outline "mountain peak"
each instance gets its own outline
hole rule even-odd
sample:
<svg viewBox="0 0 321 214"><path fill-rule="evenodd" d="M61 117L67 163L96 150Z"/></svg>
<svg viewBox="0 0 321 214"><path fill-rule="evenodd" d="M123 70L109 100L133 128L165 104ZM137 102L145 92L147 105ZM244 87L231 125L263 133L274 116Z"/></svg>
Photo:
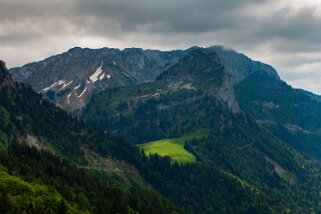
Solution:
<svg viewBox="0 0 321 214"><path fill-rule="evenodd" d="M210 60L219 61L219 57L218 56L215 52L211 52L203 48L198 47L194 47L187 56L186 56L182 59L192 59L190 58L204 60L206 58L208 58Z"/></svg>
<svg viewBox="0 0 321 214"><path fill-rule="evenodd" d="M203 48L198 48L193 50L188 54L181 59L171 68L159 76L158 80L175 81L182 81L184 82L193 81L195 85L199 78L210 78L214 78L215 74L223 73L223 66L220 62L220 60L218 56L215 52L211 52ZM216 80L221 79L221 75L216 76Z"/></svg>
<svg viewBox="0 0 321 214"><path fill-rule="evenodd" d="M237 83L241 81L249 75L258 71L264 71L266 74L275 79L280 80L280 78L276 70L271 66L267 64L257 61L255 61L251 59L242 53L240 53L231 48L229 48L222 46L213 46L206 48L206 49L211 52L215 52L219 57L222 63L225 67L227 71L230 75L233 82L233 83Z"/></svg>
<svg viewBox="0 0 321 214"><path fill-rule="evenodd" d="M80 47L72 47L74 48L70 48L67 52L75 52L80 51L83 49Z"/></svg>
<svg viewBox="0 0 321 214"><path fill-rule="evenodd" d="M227 104L227 106L231 109L233 113L238 113L241 111L235 98L233 88L233 84L230 75L225 68L225 67L221 62L219 56L215 52L202 48L198 48L193 50L188 54L180 60L175 65L165 72L159 76L158 80L167 83L169 87L174 90L185 85L189 85L196 89L200 90L212 96L217 98Z"/></svg>

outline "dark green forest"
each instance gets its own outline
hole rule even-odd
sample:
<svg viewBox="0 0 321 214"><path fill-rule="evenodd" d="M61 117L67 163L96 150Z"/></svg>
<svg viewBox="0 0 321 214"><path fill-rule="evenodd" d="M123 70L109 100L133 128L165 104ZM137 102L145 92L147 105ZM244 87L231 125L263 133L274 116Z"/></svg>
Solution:
<svg viewBox="0 0 321 214"><path fill-rule="evenodd" d="M300 151L319 159L321 158L320 153L321 155L321 134L320 130L321 124L321 103L309 96L301 90L295 89L285 83L285 82L273 79L261 71L253 74L236 86L236 93L239 103L261 124L273 132L277 136Z"/></svg>

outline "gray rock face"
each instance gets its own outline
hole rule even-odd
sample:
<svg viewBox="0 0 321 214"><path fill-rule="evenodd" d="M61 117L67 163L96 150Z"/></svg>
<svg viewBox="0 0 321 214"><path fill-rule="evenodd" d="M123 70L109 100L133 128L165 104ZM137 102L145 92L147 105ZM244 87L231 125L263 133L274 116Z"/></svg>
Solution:
<svg viewBox="0 0 321 214"><path fill-rule="evenodd" d="M104 48L95 50L91 49L74 48L63 54L50 57L42 61L28 64L20 68L14 68L9 70L16 81L23 82L30 84L39 92L45 94L48 98L67 110L72 111L83 107L90 98L93 93L97 93L108 88L112 88L154 80L159 74L166 70L178 61L178 59L185 53L182 51L173 51L165 52L149 50L144 51L137 48L129 48L124 50Z"/></svg>
<svg viewBox="0 0 321 214"><path fill-rule="evenodd" d="M155 80L159 75L173 66L183 57L199 47L193 47L186 50L163 51L155 50L145 50L138 48L129 48L122 50L109 48L93 49L75 47L69 50L68 52L50 57L42 61L28 64L18 68L13 68L9 70L14 80L32 85L35 90L43 94L57 105L69 111L73 111L82 108L90 99L92 95L101 91L111 88L130 85ZM240 81L250 74L257 71L263 71L276 78L280 79L275 70L270 66L259 62L253 61L244 55L228 49L218 46L206 48L207 51L216 53L229 75L231 80L228 85L232 87L236 83Z"/></svg>

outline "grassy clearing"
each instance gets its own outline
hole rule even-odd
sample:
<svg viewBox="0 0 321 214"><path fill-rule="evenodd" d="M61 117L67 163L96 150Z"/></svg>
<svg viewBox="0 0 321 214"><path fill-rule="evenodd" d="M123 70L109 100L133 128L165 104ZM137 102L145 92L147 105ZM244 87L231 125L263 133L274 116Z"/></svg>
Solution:
<svg viewBox="0 0 321 214"><path fill-rule="evenodd" d="M180 138L164 139L143 144L138 145L139 148L144 150L145 154L156 154L156 153L161 156L168 156L170 157L172 161L180 163L189 163L196 162L196 160L195 156L191 153L184 149L184 145L186 141L190 140L193 138L201 138L207 136L209 131L204 129L201 130L198 130L195 132L189 134Z"/></svg>
<svg viewBox="0 0 321 214"><path fill-rule="evenodd" d="M180 138L174 138L172 139L165 139L151 142L144 144L139 145L140 148L144 150L146 154L154 154L156 153L162 156L167 156L171 157L172 161L183 163L195 162L196 160L195 156L184 149L184 143L185 143L184 139Z"/></svg>

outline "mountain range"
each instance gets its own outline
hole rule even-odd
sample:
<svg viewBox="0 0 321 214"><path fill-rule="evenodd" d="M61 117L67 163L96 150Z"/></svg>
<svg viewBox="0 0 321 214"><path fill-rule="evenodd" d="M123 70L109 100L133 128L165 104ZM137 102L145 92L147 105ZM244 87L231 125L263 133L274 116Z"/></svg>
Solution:
<svg viewBox="0 0 321 214"><path fill-rule="evenodd" d="M252 60L236 51L219 46L206 48L192 47L186 50L163 51L132 48L123 50L104 48L95 50L74 48L65 53L9 70L16 84L2 65L1 94L0 106L5 119L1 131L4 153L19 158L18 153L10 153L17 145L35 148L35 153L45 150L57 158L67 161L70 166L85 172L93 182L101 182L107 187L126 195L127 200L114 199L117 208L127 206L123 213L133 210L143 213L191 212L196 213L319 213L321 166L321 109L320 96L290 86L280 79L275 69L266 64ZM75 196L81 194L88 202L84 209L76 197L64 198L70 209L97 212L99 197L91 201L90 191L85 188L80 191L71 183L66 182ZM11 173L9 164L3 160L4 173L28 181L26 175L20 171L16 174ZM14 199L12 192L6 191L10 201ZM28 170L36 178L39 171ZM147 203L147 209L136 201ZM64 196L55 185L58 194ZM25 84L30 84L37 93ZM29 159L34 159L33 152Z"/></svg>
<svg viewBox="0 0 321 214"><path fill-rule="evenodd" d="M39 92L43 94L58 105L69 111L73 111L82 108L89 102L91 95L110 88L114 88L152 81L156 79L160 74L176 64L179 59L198 47L192 47L186 50L165 51L151 50L144 50L137 48L130 48L122 50L105 48L99 49L90 49L74 48L65 53L53 56L39 62L31 63L19 68L13 68L9 70L13 77L16 81L30 84ZM257 70L264 70L272 76L278 77L277 73L271 66L258 62L252 61L247 57L232 50L228 50L219 46L214 46L207 49L209 50L218 53L223 63L234 82L238 82L248 75Z"/></svg>

